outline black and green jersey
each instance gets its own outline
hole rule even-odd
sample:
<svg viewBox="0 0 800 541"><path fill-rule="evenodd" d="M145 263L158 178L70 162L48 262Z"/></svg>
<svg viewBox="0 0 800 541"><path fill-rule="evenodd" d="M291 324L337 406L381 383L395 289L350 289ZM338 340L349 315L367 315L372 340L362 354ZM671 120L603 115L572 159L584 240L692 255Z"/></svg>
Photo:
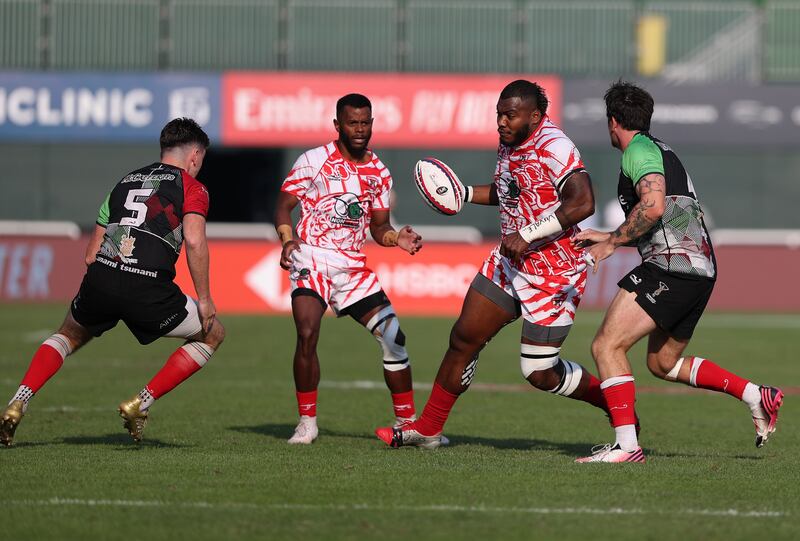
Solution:
<svg viewBox="0 0 800 541"><path fill-rule="evenodd" d="M627 217L639 200L636 190L637 183L648 174L657 173L663 175L666 181L665 210L663 215L650 231L638 239L638 249L644 261L655 265L667 271L711 278L716 278L716 262L710 238L703 219L703 214L690 177L675 153L669 146L646 133L637 133L623 153L618 188L618 199Z"/></svg>
<svg viewBox="0 0 800 541"><path fill-rule="evenodd" d="M102 205L98 213L97 224L107 228L96 261L111 268L149 277L170 280L175 276L175 266L183 241L183 217L190 212L207 216L209 202L208 193L204 186L182 169L163 163L155 163L130 173L118 182Z"/></svg>

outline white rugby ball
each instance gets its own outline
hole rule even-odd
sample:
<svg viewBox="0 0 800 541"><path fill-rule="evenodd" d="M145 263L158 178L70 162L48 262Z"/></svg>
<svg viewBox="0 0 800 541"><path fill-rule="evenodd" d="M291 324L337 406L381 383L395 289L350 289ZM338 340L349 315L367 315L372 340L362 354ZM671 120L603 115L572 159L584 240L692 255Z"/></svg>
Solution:
<svg viewBox="0 0 800 541"><path fill-rule="evenodd" d="M414 171L415 184L424 201L435 211L447 215L455 215L463 208L465 190L464 186L451 168L439 160L431 157L419 160L416 164Z"/></svg>

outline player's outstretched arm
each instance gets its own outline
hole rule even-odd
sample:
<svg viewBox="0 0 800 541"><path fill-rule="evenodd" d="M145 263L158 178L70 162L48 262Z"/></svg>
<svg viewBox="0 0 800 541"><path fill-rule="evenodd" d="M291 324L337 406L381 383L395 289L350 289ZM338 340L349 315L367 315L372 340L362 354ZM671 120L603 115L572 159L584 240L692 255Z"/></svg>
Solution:
<svg viewBox="0 0 800 541"><path fill-rule="evenodd" d="M664 213L665 205L666 182L664 176L659 173L652 173L643 177L636 185L636 192L640 199L638 203L633 207L623 223L614 231L610 233L601 233L591 230L579 232L574 241L588 245L587 252L589 257L594 263L594 273L598 270L599 262L610 256L617 247L631 244L651 230Z"/></svg>
<svg viewBox="0 0 800 541"><path fill-rule="evenodd" d="M466 186L465 189L465 202L481 205L499 206L499 201L496 184L492 183L493 184Z"/></svg>
<svg viewBox="0 0 800 541"><path fill-rule="evenodd" d="M292 210L298 205L299 199L294 195L281 191L279 194L274 217L274 224L282 246L280 265L283 269L288 270L291 265L290 255L292 251L300 249L299 244L293 237L293 229L291 215Z"/></svg>
<svg viewBox="0 0 800 541"><path fill-rule="evenodd" d="M404 226L398 232L390 225L390 212L387 210L373 210L371 215L370 232L374 240L379 244L386 247L391 247L398 246L412 255L419 251L422 247L422 237L415 232L410 226Z"/></svg>
<svg viewBox="0 0 800 541"><path fill-rule="evenodd" d="M204 216L194 213L184 215L183 222L183 231L186 248L186 256L189 269L198 299L198 307L204 332L208 333L213 325L216 313L216 309L211 297L209 279L209 254L206 233L206 220Z"/></svg>
<svg viewBox="0 0 800 541"><path fill-rule="evenodd" d="M106 227L96 224L86 248L85 258L85 262L87 266L91 265L95 261L96 255L100 248L106 229Z"/></svg>

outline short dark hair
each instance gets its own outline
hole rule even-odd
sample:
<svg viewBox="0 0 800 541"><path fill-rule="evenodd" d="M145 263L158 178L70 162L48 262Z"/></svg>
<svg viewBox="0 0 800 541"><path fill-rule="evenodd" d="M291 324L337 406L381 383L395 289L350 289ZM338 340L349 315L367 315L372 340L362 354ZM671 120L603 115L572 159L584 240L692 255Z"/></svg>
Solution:
<svg viewBox="0 0 800 541"><path fill-rule="evenodd" d="M184 117L174 119L167 123L160 133L160 145L162 153L167 150L186 145L195 144L208 148L210 144L209 137L197 123L193 119Z"/></svg>
<svg viewBox="0 0 800 541"><path fill-rule="evenodd" d="M625 130L649 132L651 120L654 109L654 101L651 95L644 89L630 82L619 80L611 85L604 96L608 121L613 117Z"/></svg>
<svg viewBox="0 0 800 541"><path fill-rule="evenodd" d="M338 119L341 116L346 106L354 108L369 108L371 112L372 106L370 100L364 95L355 93L351 93L342 97L337 101L336 108L336 115Z"/></svg>
<svg viewBox="0 0 800 541"><path fill-rule="evenodd" d="M546 114L549 102L543 88L536 83L520 79L509 83L502 91L500 95L500 99L507 99L517 97L526 100L534 100L537 108L542 115Z"/></svg>

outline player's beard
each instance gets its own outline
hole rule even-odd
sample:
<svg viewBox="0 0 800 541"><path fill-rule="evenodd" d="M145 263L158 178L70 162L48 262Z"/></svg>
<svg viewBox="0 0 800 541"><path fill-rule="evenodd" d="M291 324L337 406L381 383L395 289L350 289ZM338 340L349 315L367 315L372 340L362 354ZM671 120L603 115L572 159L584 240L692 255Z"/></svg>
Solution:
<svg viewBox="0 0 800 541"><path fill-rule="evenodd" d="M371 135L365 136L363 146L355 147L352 141L347 134L340 132L339 136L339 140L341 144L345 147L348 153L355 158L359 158L363 157L367 150Z"/></svg>

